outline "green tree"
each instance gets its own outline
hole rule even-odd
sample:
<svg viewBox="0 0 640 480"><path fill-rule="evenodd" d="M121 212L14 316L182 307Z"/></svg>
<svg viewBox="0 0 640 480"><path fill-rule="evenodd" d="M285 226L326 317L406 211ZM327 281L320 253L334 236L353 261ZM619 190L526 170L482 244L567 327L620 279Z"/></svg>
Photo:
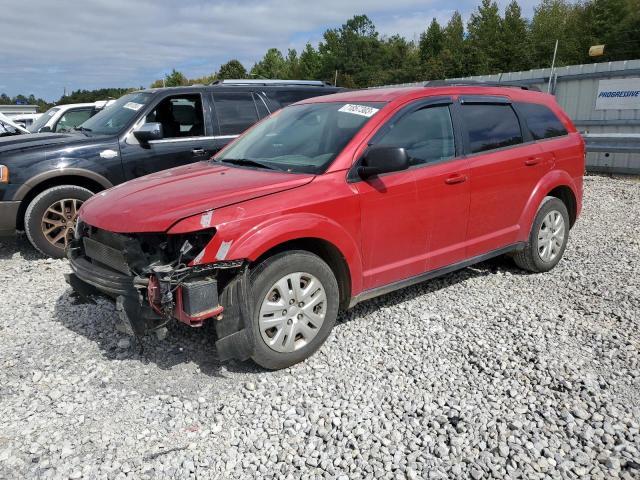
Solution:
<svg viewBox="0 0 640 480"><path fill-rule="evenodd" d="M580 24L581 30L584 34L584 39L581 46L585 54L591 45L605 44L605 52L603 56L594 58L590 61L608 61L640 57L640 2L629 0L592 0L584 5Z"/></svg>
<svg viewBox="0 0 640 480"><path fill-rule="evenodd" d="M522 17L521 10L516 0L512 0L506 8L504 18L502 25L502 41L501 63L503 71L515 71L530 69L531 61L528 27L526 20Z"/></svg>
<svg viewBox="0 0 640 480"><path fill-rule="evenodd" d="M365 15L355 15L338 29L330 29L325 32L319 46L319 50L322 60L321 76L325 79L333 79L335 70L339 71L340 85L350 87L364 87L370 85L374 77L378 76L380 68L385 68L381 63L381 42L373 22Z"/></svg>
<svg viewBox="0 0 640 480"><path fill-rule="evenodd" d="M470 66L473 74L485 74L496 73L502 69L502 51L503 47L501 35L502 25L502 20L499 14L499 10L496 2L489 0L482 0L481 4L471 16L467 26L468 30L469 54L468 63Z"/></svg>
<svg viewBox="0 0 640 480"><path fill-rule="evenodd" d="M408 41L400 35L394 35L381 41L381 59L380 63L381 67L376 75L371 78L371 85L380 85L411 82L416 80L420 75L420 61L418 49L414 43Z"/></svg>
<svg viewBox="0 0 640 480"><path fill-rule="evenodd" d="M236 59L232 59L226 63L221 66L216 75L217 78L221 80L228 79L244 79L248 77L247 71L240 61Z"/></svg>
<svg viewBox="0 0 640 480"><path fill-rule="evenodd" d="M419 44L420 60L426 64L429 60L441 55L444 33L442 28L435 18L433 18L427 30L421 34Z"/></svg>
<svg viewBox="0 0 640 480"><path fill-rule="evenodd" d="M281 52L276 48L270 48L261 60L254 65L251 70L251 75L259 78L272 79L279 79L284 77L286 70L286 62Z"/></svg>
<svg viewBox="0 0 640 480"><path fill-rule="evenodd" d="M171 87L188 85L188 80L186 76L182 73L178 71L174 68L170 73L165 76L165 87Z"/></svg>
<svg viewBox="0 0 640 480"><path fill-rule="evenodd" d="M464 27L461 15L458 11L455 11L443 31L442 46L442 51L440 55L441 61L444 67L444 76L447 78L455 78L465 76L469 74L467 44L465 40Z"/></svg>
<svg viewBox="0 0 640 480"><path fill-rule="evenodd" d="M586 60L588 46L586 45L584 31L582 27L583 14L581 4L571 4L564 0L542 0L540 4L535 8L530 30L533 59L533 63L536 68L547 68L551 66L554 51L555 41L558 40L558 50L556 62L556 66L580 63Z"/></svg>
<svg viewBox="0 0 640 480"><path fill-rule="evenodd" d="M298 67L300 79L316 80L320 78L321 62L321 58L319 52L308 42L299 57Z"/></svg>

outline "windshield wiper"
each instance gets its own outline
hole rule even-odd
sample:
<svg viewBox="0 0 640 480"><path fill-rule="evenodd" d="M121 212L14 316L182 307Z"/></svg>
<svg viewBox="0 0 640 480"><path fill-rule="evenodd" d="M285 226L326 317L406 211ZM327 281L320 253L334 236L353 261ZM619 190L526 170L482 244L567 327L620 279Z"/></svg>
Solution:
<svg viewBox="0 0 640 480"><path fill-rule="evenodd" d="M222 159L218 161L232 164L246 166L255 166L259 167L274 170L278 170L275 167L259 161L248 159Z"/></svg>
<svg viewBox="0 0 640 480"><path fill-rule="evenodd" d="M74 130L84 132L91 132L92 130L92 129L81 126L77 126L73 127Z"/></svg>

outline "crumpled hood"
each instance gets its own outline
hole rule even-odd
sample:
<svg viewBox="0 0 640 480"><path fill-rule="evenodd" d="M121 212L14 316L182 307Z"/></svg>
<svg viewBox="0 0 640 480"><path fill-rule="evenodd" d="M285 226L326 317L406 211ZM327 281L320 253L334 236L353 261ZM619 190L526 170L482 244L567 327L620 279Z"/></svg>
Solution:
<svg viewBox="0 0 640 480"><path fill-rule="evenodd" d="M66 133L34 133L34 134L5 137L0 138L0 153L36 148L52 146L61 144L65 144L70 146L95 141L83 135Z"/></svg>
<svg viewBox="0 0 640 480"><path fill-rule="evenodd" d="M159 232L165 231L178 221L203 212L304 185L312 180L315 176L236 167L217 164L210 162L200 162L151 174L122 184L94 196L84 204L80 212L80 218L89 225L113 232L124 233Z"/></svg>

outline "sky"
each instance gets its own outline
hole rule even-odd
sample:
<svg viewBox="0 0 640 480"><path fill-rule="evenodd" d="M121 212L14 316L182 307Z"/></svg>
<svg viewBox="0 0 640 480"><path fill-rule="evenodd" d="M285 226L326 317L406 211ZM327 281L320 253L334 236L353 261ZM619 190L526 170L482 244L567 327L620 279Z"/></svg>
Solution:
<svg viewBox="0 0 640 480"><path fill-rule="evenodd" d="M177 0L32 0L19 2L3 1L0 18L0 93L33 95L52 101L60 97L64 90L91 89L106 87L146 87L176 67L191 79L213 73L229 59L238 58L248 69L261 58L268 48L276 47L285 52L289 48L300 50L308 41L316 46L327 28L338 27L354 15L365 14L371 17L381 35L400 34L409 39L417 39L434 17L444 25L456 8L466 21L479 2L468 0L453 2L442 0L334 0L307 1L279 0L239 0L233 1ZM524 16L531 17L535 1L521 0ZM507 2L502 0L497 2L503 9Z"/></svg>

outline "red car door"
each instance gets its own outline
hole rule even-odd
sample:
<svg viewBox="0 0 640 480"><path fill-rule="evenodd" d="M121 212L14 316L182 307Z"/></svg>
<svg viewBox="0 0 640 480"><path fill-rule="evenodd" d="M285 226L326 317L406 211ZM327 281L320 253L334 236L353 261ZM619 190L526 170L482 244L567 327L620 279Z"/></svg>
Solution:
<svg viewBox="0 0 640 480"><path fill-rule="evenodd" d="M356 180L354 184L360 200L361 214L361 243L363 262L363 288L366 290L416 275L424 270L424 235L421 230L421 223L416 201L416 189L413 171L406 170L363 180Z"/></svg>
<svg viewBox="0 0 640 480"><path fill-rule="evenodd" d="M508 101L499 97L480 97L468 98L462 97L460 108L461 117L465 132L468 163L471 177L470 192L471 197L467 233L467 257L473 257L496 250L515 243L521 226L518 222L528 199L538 181L550 167L552 158L535 143L529 141L521 126L514 110Z"/></svg>

